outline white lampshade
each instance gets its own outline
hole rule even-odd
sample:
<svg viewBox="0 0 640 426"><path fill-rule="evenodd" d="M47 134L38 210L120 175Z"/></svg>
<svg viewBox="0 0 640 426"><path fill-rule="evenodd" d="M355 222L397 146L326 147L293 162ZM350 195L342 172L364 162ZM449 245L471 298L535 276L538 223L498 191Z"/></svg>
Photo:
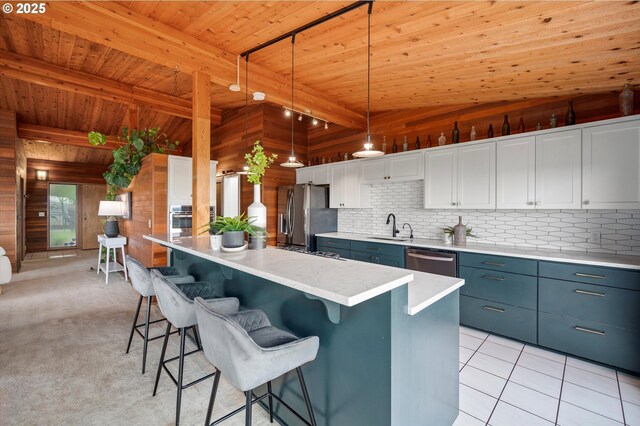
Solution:
<svg viewBox="0 0 640 426"><path fill-rule="evenodd" d="M104 200L100 202L98 216L123 216L123 203L120 201L110 201Z"/></svg>

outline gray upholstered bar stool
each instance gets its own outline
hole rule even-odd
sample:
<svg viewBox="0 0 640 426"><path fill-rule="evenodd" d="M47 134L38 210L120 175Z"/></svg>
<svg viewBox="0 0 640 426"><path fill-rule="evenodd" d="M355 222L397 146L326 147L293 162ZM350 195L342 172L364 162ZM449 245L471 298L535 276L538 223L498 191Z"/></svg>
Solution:
<svg viewBox="0 0 640 426"><path fill-rule="evenodd" d="M208 282L199 281L183 284L176 284L162 275L159 271L152 270L151 275L152 281L160 309L166 318L168 322L155 381L153 395L155 396L163 368L177 387L176 413L175 424L179 426L182 390L213 376L215 373L208 374L183 386L184 358L203 349L198 342L196 329L197 321L193 298L198 297L205 299L212 299L220 297L216 292L214 285ZM165 360L165 354L172 324L180 332L180 352L178 356ZM188 328L193 328L199 348L185 354L185 343ZM178 376L177 381L165 364L179 359Z"/></svg>
<svg viewBox="0 0 640 426"><path fill-rule="evenodd" d="M216 372L205 423L209 426L221 373L225 376L234 386L245 393L246 401L245 405L213 422L214 426L245 409L246 413L245 422L247 426L251 425L252 404L268 396L270 419L273 423L273 397L307 425L315 426L316 422L301 368L302 365L315 359L319 346L319 340L317 336L298 338L292 334L272 326L266 314L260 310L251 310L229 313L230 309L217 309L215 301L206 301L197 297L195 301L197 317L206 358L216 367ZM295 369L298 377L309 417L309 422L272 392L271 381ZM267 393L253 399L253 389L267 383Z"/></svg>
<svg viewBox="0 0 640 426"><path fill-rule="evenodd" d="M147 349L148 342L163 337L162 334L149 339L149 325L166 320L166 318L150 321L151 302L155 294L150 274L150 269L156 270L161 274L175 283L186 283L195 281L193 277L189 275L181 275L177 269L172 267L161 267L147 268L137 260L130 256L126 256L128 272L129 277L133 287L140 295L132 325L126 351L128 354L130 349L134 332L137 332L143 339L143 351L142 374L145 373ZM145 297L147 298L145 323L137 324L142 303ZM144 335L140 332L139 328L144 326Z"/></svg>

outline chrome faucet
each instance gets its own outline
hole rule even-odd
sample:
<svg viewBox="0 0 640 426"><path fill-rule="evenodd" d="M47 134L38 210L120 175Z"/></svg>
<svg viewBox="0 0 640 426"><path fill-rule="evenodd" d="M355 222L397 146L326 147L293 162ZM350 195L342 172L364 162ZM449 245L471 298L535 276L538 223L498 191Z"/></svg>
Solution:
<svg viewBox="0 0 640 426"><path fill-rule="evenodd" d="M390 224L390 219L393 218L392 231L392 237L396 237L399 232L396 225L396 218L394 214L392 213L388 215L387 219L386 224Z"/></svg>
<svg viewBox="0 0 640 426"><path fill-rule="evenodd" d="M404 223L403 225L403 229L405 229L405 226L409 226L410 232L410 237L408 238L413 239L414 239L413 231L411 225L408 223Z"/></svg>

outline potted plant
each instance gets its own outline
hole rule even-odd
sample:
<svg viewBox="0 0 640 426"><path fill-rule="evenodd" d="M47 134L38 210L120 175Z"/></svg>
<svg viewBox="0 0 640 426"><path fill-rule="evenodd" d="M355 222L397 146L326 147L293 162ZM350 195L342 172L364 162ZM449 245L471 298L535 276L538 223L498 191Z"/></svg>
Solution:
<svg viewBox="0 0 640 426"><path fill-rule="evenodd" d="M116 194L120 189L128 187L132 180L140 171L142 158L151 153L165 153L170 150L175 150L180 141L172 141L167 138L167 135L161 132L159 127L137 130L124 127L121 136L117 139L125 144L113 150L113 155L114 161L103 175L108 186L106 200L114 200ZM107 144L107 135L93 131L88 133L88 140L90 144L94 146Z"/></svg>
<svg viewBox="0 0 640 426"><path fill-rule="evenodd" d="M266 207L261 202L260 192L261 188L261 180L269 166L276 160L277 154L266 155L263 148L260 144L260 140L256 140L251 152L244 155L248 168L247 180L254 185L254 202L248 206L247 212L250 217L256 217L254 225L266 231Z"/></svg>
<svg viewBox="0 0 640 426"><path fill-rule="evenodd" d="M448 226L444 228L443 227L444 237L444 242L447 243L451 243L452 240L454 235L454 227ZM466 236L468 237L477 238L477 236L472 233L472 229L471 227L467 227L466 232Z"/></svg>
<svg viewBox="0 0 640 426"><path fill-rule="evenodd" d="M250 234L248 238L248 248L254 250L258 250L266 248L266 244L268 235L266 231L262 228L255 226L255 234L253 235Z"/></svg>
<svg viewBox="0 0 640 426"><path fill-rule="evenodd" d="M218 216L215 221L209 224L210 229L217 229L216 234L222 234L222 246L226 248L235 248L242 247L245 242L244 238L245 232L250 235L256 235L257 227L252 223L256 220L252 217L247 217L244 213L236 217L224 217Z"/></svg>

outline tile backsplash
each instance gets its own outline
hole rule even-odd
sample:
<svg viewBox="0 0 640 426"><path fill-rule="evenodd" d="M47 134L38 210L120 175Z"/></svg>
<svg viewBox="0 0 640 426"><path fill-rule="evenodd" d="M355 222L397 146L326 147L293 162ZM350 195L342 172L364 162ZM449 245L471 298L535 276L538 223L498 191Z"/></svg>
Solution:
<svg viewBox="0 0 640 426"><path fill-rule="evenodd" d="M423 209L423 180L371 185L371 209L340 209L338 213L338 231L368 234L391 235L391 225L385 225L388 213L395 213L401 236L409 236L409 228L403 229L403 224L409 222L413 228L415 238L431 238L442 239L442 227L457 225L459 215L463 217L463 223L471 227L478 238L468 240L473 242L520 247L632 255L640 256L640 210L443 210ZM593 232L600 234L600 243L589 242Z"/></svg>

